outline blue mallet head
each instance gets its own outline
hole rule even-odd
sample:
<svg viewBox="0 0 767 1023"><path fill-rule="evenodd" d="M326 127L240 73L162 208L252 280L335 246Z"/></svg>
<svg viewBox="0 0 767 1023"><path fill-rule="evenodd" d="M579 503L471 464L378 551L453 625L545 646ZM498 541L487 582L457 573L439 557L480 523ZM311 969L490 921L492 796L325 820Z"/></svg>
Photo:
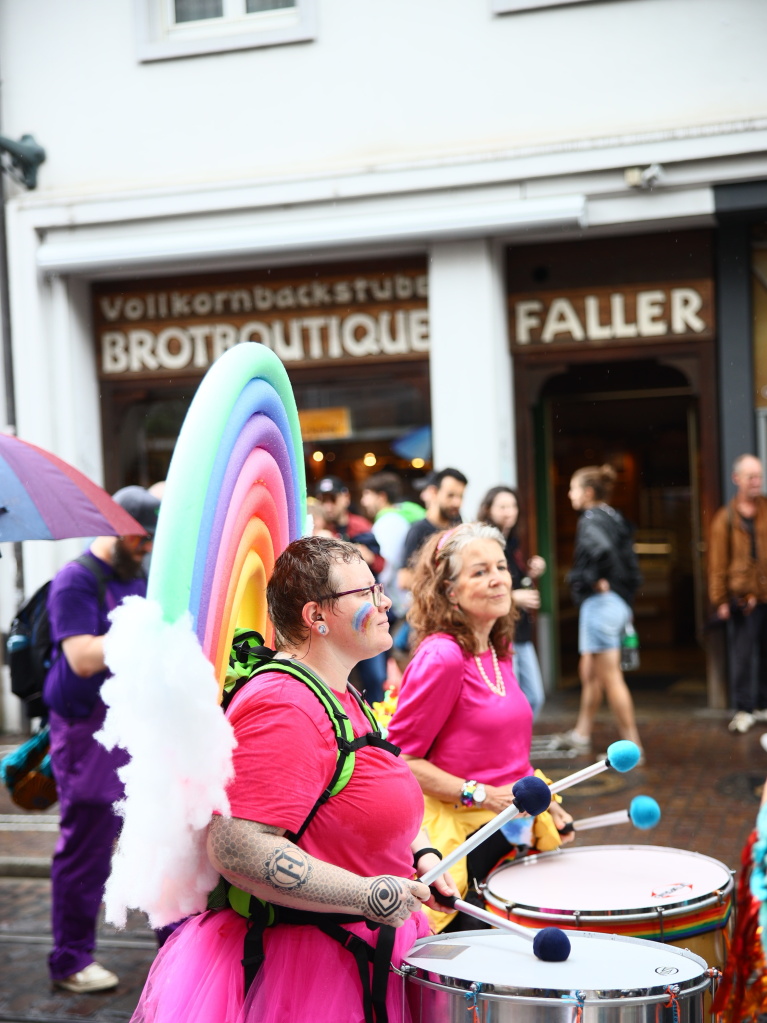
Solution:
<svg viewBox="0 0 767 1023"><path fill-rule="evenodd" d="M521 779L512 786L513 798L514 803L520 811L526 812L531 816L537 816L549 807L552 798L550 789L542 779L534 776L528 776Z"/></svg>
<svg viewBox="0 0 767 1023"><path fill-rule="evenodd" d="M571 949L571 944L567 935L563 930L555 927L545 927L538 932L533 941L533 950L536 957L544 961L560 962L568 959Z"/></svg>
<svg viewBox="0 0 767 1023"><path fill-rule="evenodd" d="M632 799L629 809L629 817L634 826L645 831L654 828L660 820L661 816L661 811L657 802L651 797L644 795L638 795Z"/></svg>
<svg viewBox="0 0 767 1023"><path fill-rule="evenodd" d="M639 761L641 756L641 752L638 746L633 742L626 740L620 740L611 744L607 750L607 759L609 766L613 768L620 773L626 773L635 767Z"/></svg>

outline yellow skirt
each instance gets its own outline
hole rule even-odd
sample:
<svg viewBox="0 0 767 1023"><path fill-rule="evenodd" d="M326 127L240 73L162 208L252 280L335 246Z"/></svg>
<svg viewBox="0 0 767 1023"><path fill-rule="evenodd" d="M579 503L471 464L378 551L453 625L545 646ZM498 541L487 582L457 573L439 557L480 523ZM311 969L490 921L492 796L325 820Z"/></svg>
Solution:
<svg viewBox="0 0 767 1023"><path fill-rule="evenodd" d="M424 827L428 833L431 844L446 856L458 847L472 834L496 816L492 811L475 807L466 807L443 802L428 795L424 795L425 806ZM538 852L548 851L561 845L561 839L547 810L533 820L534 847ZM468 889L468 874L465 856L450 868L450 872L462 896L466 896ZM456 913L448 914L425 908L432 930L438 934L455 918ZM545 778L540 772L536 771L536 775Z"/></svg>

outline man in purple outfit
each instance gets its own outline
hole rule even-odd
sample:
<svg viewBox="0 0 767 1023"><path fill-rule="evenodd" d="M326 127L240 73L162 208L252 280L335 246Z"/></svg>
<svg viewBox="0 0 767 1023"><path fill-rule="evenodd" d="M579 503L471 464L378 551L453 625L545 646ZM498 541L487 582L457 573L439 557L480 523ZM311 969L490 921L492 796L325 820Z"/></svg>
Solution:
<svg viewBox="0 0 767 1023"><path fill-rule="evenodd" d="M73 560L54 577L47 596L54 654L42 694L49 709L52 766L59 796L60 834L51 865L53 950L48 959L53 986L77 993L109 990L117 985L119 978L94 960L97 918L109 870L113 845L120 828L120 818L113 813L112 804L123 796L123 788L116 771L128 758L122 750L108 751L94 739L107 713L99 691L108 674L104 658L104 635L109 627L108 615L127 595L146 595L146 577L141 563L151 549L160 502L142 487L130 486L118 491L113 499L138 521L148 535L96 537L87 553L88 565Z"/></svg>

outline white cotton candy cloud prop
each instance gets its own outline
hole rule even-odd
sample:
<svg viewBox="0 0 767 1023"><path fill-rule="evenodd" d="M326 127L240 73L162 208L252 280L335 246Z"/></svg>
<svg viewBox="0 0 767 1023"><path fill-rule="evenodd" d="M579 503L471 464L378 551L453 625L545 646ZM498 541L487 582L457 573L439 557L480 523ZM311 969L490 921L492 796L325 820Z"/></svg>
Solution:
<svg viewBox="0 0 767 1023"><path fill-rule="evenodd" d="M124 747L132 760L118 772L125 785L125 799L115 807L125 819L105 891L106 919L117 926L124 926L128 908L146 911L152 927L161 927L205 908L207 894L217 883L217 875L207 859L205 848L207 828L213 810L229 815L226 785L233 773L232 752L236 744L231 728L218 703L218 686L211 664L204 655L187 613L174 624L164 621L159 603L131 596L111 614L112 625L105 639L105 660L114 675L103 684L101 694L109 709L103 729L96 737L107 748Z"/></svg>

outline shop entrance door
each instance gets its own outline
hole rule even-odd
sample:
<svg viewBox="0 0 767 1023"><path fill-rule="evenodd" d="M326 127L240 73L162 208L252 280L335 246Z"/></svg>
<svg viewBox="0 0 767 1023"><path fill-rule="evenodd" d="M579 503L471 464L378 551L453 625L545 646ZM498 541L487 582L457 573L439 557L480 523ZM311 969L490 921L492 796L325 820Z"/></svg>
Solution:
<svg viewBox="0 0 767 1023"><path fill-rule="evenodd" d="M698 400L682 373L651 360L615 363L573 367L549 380L542 390L537 419L548 466L548 494L539 493L547 507L552 570L553 651L562 685L572 684L577 678L577 613L565 578L571 562L577 517L567 497L571 475L580 467L610 462L619 472L612 503L636 526L636 546L644 581L636 600L635 621L641 642L642 664L632 683L659 690L678 683L705 686L706 666L700 639L705 602L705 580L703 575L698 466Z"/></svg>

